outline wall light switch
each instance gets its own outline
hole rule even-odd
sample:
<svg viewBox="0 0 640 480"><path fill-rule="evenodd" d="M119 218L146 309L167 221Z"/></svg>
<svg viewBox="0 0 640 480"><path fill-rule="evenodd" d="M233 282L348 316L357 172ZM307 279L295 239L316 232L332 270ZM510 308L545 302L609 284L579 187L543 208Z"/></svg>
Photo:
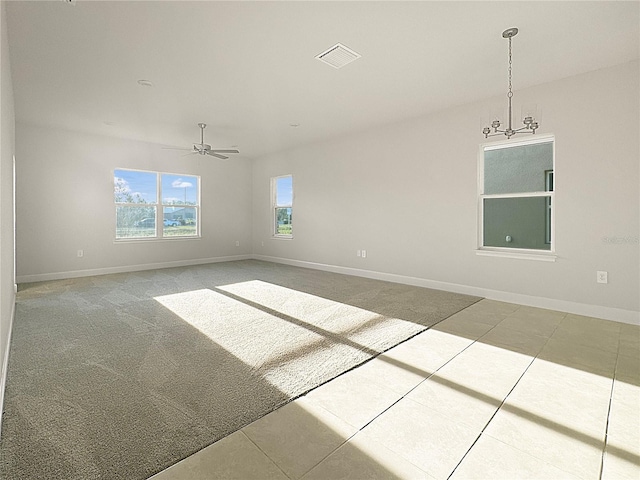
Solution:
<svg viewBox="0 0 640 480"><path fill-rule="evenodd" d="M367 255L366 250L362 250L362 258L366 258Z"/></svg>
<svg viewBox="0 0 640 480"><path fill-rule="evenodd" d="M357 256L360 257L361 257L361 250L357 250Z"/></svg>
<svg viewBox="0 0 640 480"><path fill-rule="evenodd" d="M77 257L80 258L84 256L84 254L83 250L79 249L78 251L77 249Z"/></svg>
<svg viewBox="0 0 640 480"><path fill-rule="evenodd" d="M240 246L240 242L238 241L236 241L235 244L236 247L239 247Z"/></svg>
<svg viewBox="0 0 640 480"><path fill-rule="evenodd" d="M597 283L607 284L608 282L608 272L604 271L597 271Z"/></svg>

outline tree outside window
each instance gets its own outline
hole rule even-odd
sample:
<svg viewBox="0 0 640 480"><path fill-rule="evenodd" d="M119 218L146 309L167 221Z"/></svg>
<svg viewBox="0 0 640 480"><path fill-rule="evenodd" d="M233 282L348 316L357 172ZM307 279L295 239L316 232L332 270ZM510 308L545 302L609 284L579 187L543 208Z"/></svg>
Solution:
<svg viewBox="0 0 640 480"><path fill-rule="evenodd" d="M274 223L273 235L279 237L292 238L293 234L292 216L293 204L293 182L292 175L286 175L272 178L273 217Z"/></svg>
<svg viewBox="0 0 640 480"><path fill-rule="evenodd" d="M199 233L199 197L200 179L195 176L133 170L119 169L114 171L114 199L116 210L116 239L146 239L186 237L197 237Z"/></svg>

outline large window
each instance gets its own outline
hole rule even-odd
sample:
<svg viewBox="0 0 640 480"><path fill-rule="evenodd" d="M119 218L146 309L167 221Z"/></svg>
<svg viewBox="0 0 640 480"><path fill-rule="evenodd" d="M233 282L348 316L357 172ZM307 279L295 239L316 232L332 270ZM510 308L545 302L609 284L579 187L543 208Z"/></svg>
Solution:
<svg viewBox="0 0 640 480"><path fill-rule="evenodd" d="M513 141L483 145L480 152L479 165L479 247L485 250L532 252L554 252L554 138L546 136L535 140L521 141Z"/></svg>
<svg viewBox="0 0 640 480"><path fill-rule="evenodd" d="M273 232L274 236L279 237L291 238L293 235L292 218L293 200L293 183L291 174L272 178L272 198L273 224L274 228Z"/></svg>
<svg viewBox="0 0 640 480"><path fill-rule="evenodd" d="M199 236L200 177L194 176L120 169L114 171L114 197L116 213L116 239L144 239L194 237Z"/></svg>

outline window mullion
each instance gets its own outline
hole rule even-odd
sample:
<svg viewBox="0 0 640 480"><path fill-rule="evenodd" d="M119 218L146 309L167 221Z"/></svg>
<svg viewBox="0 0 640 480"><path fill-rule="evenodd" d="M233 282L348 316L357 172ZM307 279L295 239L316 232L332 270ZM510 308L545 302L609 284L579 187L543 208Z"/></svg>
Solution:
<svg viewBox="0 0 640 480"><path fill-rule="evenodd" d="M493 194L482 194L481 198L513 198L536 197L553 197L553 191L545 191L543 192L535 192L515 193Z"/></svg>

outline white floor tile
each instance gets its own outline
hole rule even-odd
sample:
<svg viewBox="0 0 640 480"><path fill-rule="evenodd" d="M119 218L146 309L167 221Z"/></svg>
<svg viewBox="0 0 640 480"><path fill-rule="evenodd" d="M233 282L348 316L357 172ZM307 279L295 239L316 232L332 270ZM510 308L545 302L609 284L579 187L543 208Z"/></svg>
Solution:
<svg viewBox="0 0 640 480"><path fill-rule="evenodd" d="M516 329L505 327L503 322L478 339L479 342L500 347L517 352L523 353L533 357L537 356L547 342L547 337Z"/></svg>
<svg viewBox="0 0 640 480"><path fill-rule="evenodd" d="M287 476L253 443L243 434L243 433L238 431L232 434L152 477L153 480L208 480L216 478L234 480L288 480Z"/></svg>
<svg viewBox="0 0 640 480"><path fill-rule="evenodd" d="M419 403L455 421L465 424L478 432L482 430L502 403L502 398L498 398L472 390L444 378L436 374L425 381L408 394L407 398Z"/></svg>
<svg viewBox="0 0 640 480"><path fill-rule="evenodd" d="M613 446L608 445L603 459L602 480L638 480L640 477L640 459L637 452L631 453L625 448L621 449Z"/></svg>
<svg viewBox="0 0 640 480"><path fill-rule="evenodd" d="M561 323L563 315L534 315L523 313L517 311L506 317L499 325L503 327L523 332L546 337L550 337Z"/></svg>
<svg viewBox="0 0 640 480"><path fill-rule="evenodd" d="M614 373L616 363L617 353L591 346L582 345L566 338L557 338L555 333L545 345L539 355L539 358L552 362L578 369L582 369L608 377L612 377Z"/></svg>
<svg viewBox="0 0 640 480"><path fill-rule="evenodd" d="M506 444L487 435L482 435L462 461L453 474L450 480L511 480L515 479L522 480L558 480L563 479L576 480L580 478Z"/></svg>
<svg viewBox="0 0 640 480"><path fill-rule="evenodd" d="M439 324L315 390L157 475L158 480L220 478L303 479L445 479L455 470L451 479L598 479L602 462L602 479L640 479L640 327L484 299Z"/></svg>
<svg viewBox="0 0 640 480"><path fill-rule="evenodd" d="M461 458L471 446L480 432L455 421L416 402L405 398L367 426L362 432L365 438L381 444L434 477L439 478L446 478L453 470Z"/></svg>
<svg viewBox="0 0 640 480"><path fill-rule="evenodd" d="M360 429L402 397L401 395L372 380L366 376L358 375L357 371L345 374L319 387L307 394L304 398L310 402L325 409L356 428Z"/></svg>
<svg viewBox="0 0 640 480"><path fill-rule="evenodd" d="M487 395L502 400L515 384L533 360L531 357L505 348L476 342L440 369L436 374L470 391Z"/></svg>
<svg viewBox="0 0 640 480"><path fill-rule="evenodd" d="M352 373L373 382L382 384L388 389L400 395L404 395L433 373L413 366L397 360L390 355L384 353L360 366Z"/></svg>
<svg viewBox="0 0 640 480"><path fill-rule="evenodd" d="M572 388L565 383L547 376L543 376L527 371L506 400L504 408L523 412L532 417L537 417L583 434L588 434L599 438L604 436L606 428L613 380L609 379L607 389L594 388L590 390Z"/></svg>
<svg viewBox="0 0 640 480"><path fill-rule="evenodd" d="M367 438L362 434L357 434L304 476L302 480L346 480L361 479L374 480L381 479L433 480L434 478L397 454L380 444Z"/></svg>
<svg viewBox="0 0 640 480"><path fill-rule="evenodd" d="M292 479L298 479L356 433L357 429L325 410L310 403L302 398L279 409L243 428L242 432L262 450L272 461Z"/></svg>
<svg viewBox="0 0 640 480"><path fill-rule="evenodd" d="M562 424L530 413L525 410L506 407L501 408L485 430L486 434L534 457L572 474L585 479L598 479L604 443L604 431L601 438L589 433L580 432Z"/></svg>

